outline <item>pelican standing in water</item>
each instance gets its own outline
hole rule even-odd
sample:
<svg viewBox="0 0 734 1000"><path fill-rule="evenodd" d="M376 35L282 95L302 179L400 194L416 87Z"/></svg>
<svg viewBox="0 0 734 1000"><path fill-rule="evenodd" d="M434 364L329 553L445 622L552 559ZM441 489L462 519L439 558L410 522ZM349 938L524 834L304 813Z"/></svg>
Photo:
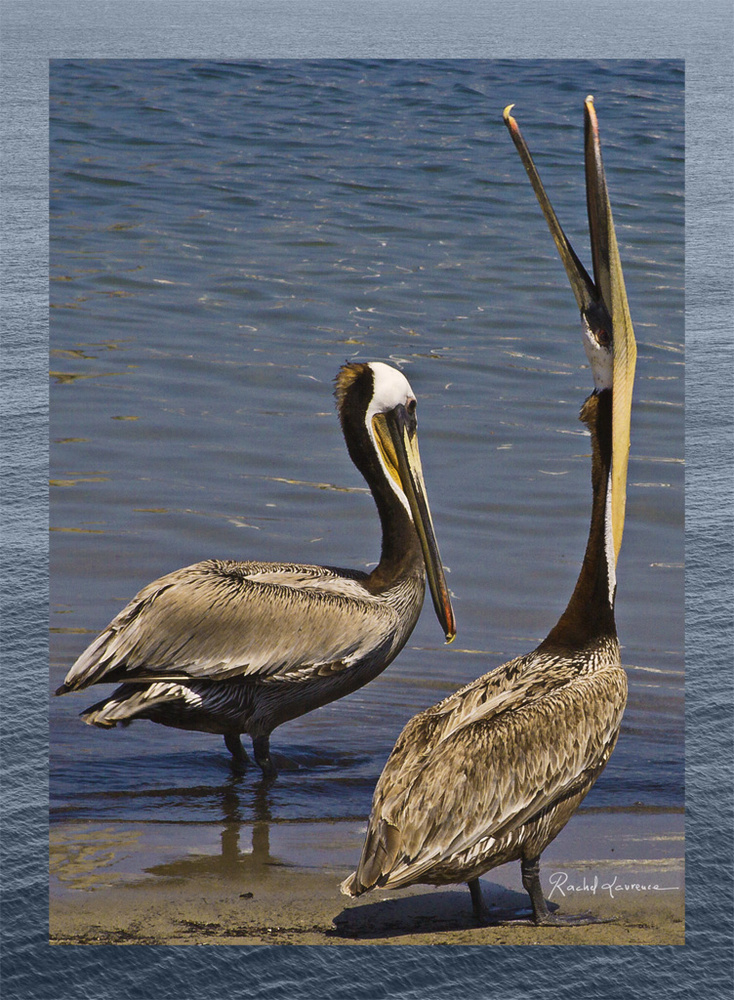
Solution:
<svg viewBox="0 0 734 1000"><path fill-rule="evenodd" d="M248 761L239 734L251 735L255 760L267 777L276 775L269 751L269 735L275 727L360 688L384 670L404 646L418 619L423 602L427 575L436 613L448 642L455 637L455 622L429 510L418 449L415 395L403 373L381 362L345 364L335 380L337 408L349 454L371 489L382 525L381 560L371 573L311 565L209 560L177 570L145 586L77 659L56 694L65 694L97 683L124 682L113 694L81 713L85 723L106 728L143 718L171 727L222 734L235 760Z"/></svg>
<svg viewBox="0 0 734 1000"><path fill-rule="evenodd" d="M503 116L528 173L562 259L581 312L584 344L596 387L583 405L580 416L591 434L593 499L589 537L581 571L569 605L545 640L534 651L498 667L412 719L402 731L377 784L359 868L341 884L342 892L355 897L373 888L398 888L418 883L438 884L468 882L476 919L487 921L478 878L496 866L518 859L536 925L563 922L548 910L539 878L539 856L567 822L603 770L616 744L628 691L614 622L615 568L623 531L631 401L636 351L607 191L592 97L585 101L586 183L594 281L579 262L559 224L509 106Z"/></svg>

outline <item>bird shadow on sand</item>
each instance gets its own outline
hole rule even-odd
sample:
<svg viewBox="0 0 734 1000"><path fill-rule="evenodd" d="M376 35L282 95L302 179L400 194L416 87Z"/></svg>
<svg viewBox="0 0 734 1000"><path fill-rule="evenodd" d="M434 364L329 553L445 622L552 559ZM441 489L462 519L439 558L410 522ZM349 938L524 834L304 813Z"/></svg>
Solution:
<svg viewBox="0 0 734 1000"><path fill-rule="evenodd" d="M479 925L473 915L470 895L467 887L448 889L438 889L360 904L346 908L333 919L333 927L326 932L329 936L355 939L397 936L424 932L451 931L476 929ZM483 883L482 887L488 917L487 926L500 926L507 922L528 920L533 915L527 893L512 890L495 883ZM551 903L548 907L553 911L557 906Z"/></svg>

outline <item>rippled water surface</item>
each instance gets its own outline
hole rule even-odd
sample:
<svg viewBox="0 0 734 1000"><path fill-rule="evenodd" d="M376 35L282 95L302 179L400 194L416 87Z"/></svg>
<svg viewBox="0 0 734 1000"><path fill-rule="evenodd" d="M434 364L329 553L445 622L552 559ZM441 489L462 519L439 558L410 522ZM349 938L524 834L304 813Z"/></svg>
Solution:
<svg viewBox="0 0 734 1000"><path fill-rule="evenodd" d="M608 181L639 350L624 544L618 568L617 620L631 696L618 748L586 803L595 807L681 807L683 800L683 83L680 64L616 62L337 61L248 63L57 61L51 68L51 690L84 647L142 585L169 571L208 557L306 561L366 569L380 556L375 508L345 449L333 406L332 379L344 359L384 359L404 369L418 397L421 451L432 511L458 618L458 639L446 648L429 602L404 652L380 678L352 695L274 731L271 747L282 770L266 805L272 822L367 816L373 786L400 729L410 716L481 673L538 644L565 606L581 562L590 511L589 440L576 415L592 384L582 347L576 306L525 174L502 122L502 108L511 101L568 237L589 266L582 152L584 96L595 93ZM50 702L51 819L248 822L258 817L258 774L251 772L234 784L221 738L137 723L127 729L100 731L82 725L77 713L112 688L101 687Z"/></svg>

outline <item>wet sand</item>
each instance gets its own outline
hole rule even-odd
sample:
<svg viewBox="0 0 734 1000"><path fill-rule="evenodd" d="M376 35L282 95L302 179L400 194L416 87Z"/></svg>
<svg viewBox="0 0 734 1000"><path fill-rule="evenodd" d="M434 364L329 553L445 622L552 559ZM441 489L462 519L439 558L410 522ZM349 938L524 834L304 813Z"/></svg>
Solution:
<svg viewBox="0 0 734 1000"><path fill-rule="evenodd" d="M339 894L338 883L352 870L360 854L363 821L215 826L211 824L92 823L56 824L51 828L50 943L55 944L257 944L346 945L373 944L684 944L684 814L641 810L622 812L588 811L577 815L542 857L541 877L546 898L559 915L590 913L609 922L563 927L539 927L518 923L479 927L473 920L468 888L416 886L397 891L375 890L355 900ZM480 881L494 920L527 916L529 900L521 885L519 863L492 870Z"/></svg>

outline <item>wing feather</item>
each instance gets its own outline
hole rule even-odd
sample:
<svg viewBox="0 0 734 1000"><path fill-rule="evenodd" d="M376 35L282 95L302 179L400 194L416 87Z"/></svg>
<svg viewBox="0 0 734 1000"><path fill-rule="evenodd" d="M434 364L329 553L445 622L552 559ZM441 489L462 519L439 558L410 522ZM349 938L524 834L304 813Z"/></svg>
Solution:
<svg viewBox="0 0 734 1000"><path fill-rule="evenodd" d="M396 630L397 612L363 587L358 573L348 576L325 567L211 561L192 565L156 580L141 590L79 657L66 676L64 690L75 690L93 683L141 678L148 680L228 680L244 677L279 680L345 669L354 661L380 651ZM343 612L347 601L350 614Z"/></svg>
<svg viewBox="0 0 734 1000"><path fill-rule="evenodd" d="M440 862L490 844L514 830L570 792L593 769L603 765L618 731L626 697L626 678L621 667L578 676L557 687L538 681L538 672L530 671L527 681L507 681L515 661L458 691L440 704L413 718L403 731L376 787L369 829L387 824L399 833L399 847L392 845L390 866L378 872L368 854L370 836L369 832L356 880L366 886L363 875L386 887L414 882Z"/></svg>

